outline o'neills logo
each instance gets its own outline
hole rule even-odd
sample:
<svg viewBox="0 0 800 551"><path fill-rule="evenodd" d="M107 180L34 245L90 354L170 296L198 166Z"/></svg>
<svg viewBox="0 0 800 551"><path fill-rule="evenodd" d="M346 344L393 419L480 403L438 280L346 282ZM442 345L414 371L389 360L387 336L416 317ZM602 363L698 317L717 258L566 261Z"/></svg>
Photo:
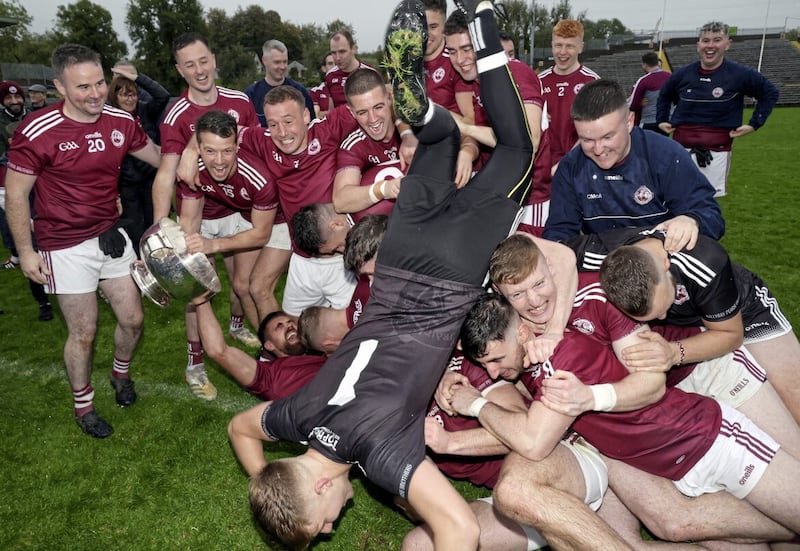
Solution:
<svg viewBox="0 0 800 551"><path fill-rule="evenodd" d="M749 478L752 474L754 470L754 465L751 464L744 468L744 473L743 477L739 480L739 484L743 486L745 485Z"/></svg>
<svg viewBox="0 0 800 551"><path fill-rule="evenodd" d="M340 439L339 435L338 435L326 427L314 427L311 432L311 434L318 442L336 452L336 447Z"/></svg>

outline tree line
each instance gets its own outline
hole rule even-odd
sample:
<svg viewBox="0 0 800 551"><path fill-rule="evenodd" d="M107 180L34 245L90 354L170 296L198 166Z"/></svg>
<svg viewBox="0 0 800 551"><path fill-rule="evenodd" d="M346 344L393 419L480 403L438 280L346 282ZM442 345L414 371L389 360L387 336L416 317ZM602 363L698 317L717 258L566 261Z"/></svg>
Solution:
<svg viewBox="0 0 800 551"><path fill-rule="evenodd" d="M206 35L216 55L220 82L229 87L242 89L262 76L259 60L263 41L276 38L287 45L290 60L297 60L307 68L304 77L296 78L310 87L322 79L319 68L328 49L330 35L337 30L348 29L358 39L351 25L341 20L335 20L324 25L310 24L297 25L283 20L278 12L255 5L240 7L231 15L219 8L205 10L198 0L128 0L125 22L133 52L114 30L111 12L90 0L78 0L70 4L59 5L52 29L40 34L31 32L32 18L20 0L0 0L0 17L15 19L19 24L0 28L0 61L49 65L51 52L57 44L76 41L101 53L104 68L108 71L120 59L127 58L136 64L139 70L161 83L175 95L183 88L182 79L174 69L171 48L173 40L184 32L195 31ZM519 53L529 52L532 27L536 47L549 48L552 27L560 19L573 17L582 21L586 29L586 40L630 32L619 19L590 21L583 12L573 16L570 0L563 0L548 10L540 4L514 0L507 0L504 4L505 16L500 19L501 29L516 39ZM380 61L381 50L374 52L359 52L359 58L373 65Z"/></svg>

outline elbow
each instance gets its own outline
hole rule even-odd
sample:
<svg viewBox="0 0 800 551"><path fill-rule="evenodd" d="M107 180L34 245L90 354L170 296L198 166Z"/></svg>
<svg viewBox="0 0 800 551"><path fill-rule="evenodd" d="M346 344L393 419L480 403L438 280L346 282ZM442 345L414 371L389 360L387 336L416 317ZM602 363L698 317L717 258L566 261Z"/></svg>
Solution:
<svg viewBox="0 0 800 551"><path fill-rule="evenodd" d="M521 447L515 446L514 451L529 460L534 461L539 461L543 460L549 456L553 449L553 446L544 446L534 441L525 441Z"/></svg>

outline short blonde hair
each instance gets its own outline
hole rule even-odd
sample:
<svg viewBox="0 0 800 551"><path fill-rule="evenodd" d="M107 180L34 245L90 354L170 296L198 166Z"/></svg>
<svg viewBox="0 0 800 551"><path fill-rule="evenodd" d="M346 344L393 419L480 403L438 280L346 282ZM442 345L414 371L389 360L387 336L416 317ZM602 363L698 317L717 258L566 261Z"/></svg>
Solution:
<svg viewBox="0 0 800 551"><path fill-rule="evenodd" d="M536 269L541 256L541 252L536 244L526 235L516 234L507 238L498 245L491 257L489 267L490 280L496 285L507 284L517 284L533 273Z"/></svg>

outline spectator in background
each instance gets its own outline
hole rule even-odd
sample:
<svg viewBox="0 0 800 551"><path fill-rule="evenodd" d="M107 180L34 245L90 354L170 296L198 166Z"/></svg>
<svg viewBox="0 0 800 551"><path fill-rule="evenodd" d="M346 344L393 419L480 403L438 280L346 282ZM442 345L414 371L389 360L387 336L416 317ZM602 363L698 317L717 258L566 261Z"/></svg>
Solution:
<svg viewBox="0 0 800 551"><path fill-rule="evenodd" d="M112 69L113 77L109 86L108 103L114 107L124 110L136 119L154 143L160 144L158 125L162 114L170 98L169 92L157 82L138 72L135 66L125 61L120 61ZM119 192L122 208L121 223L131 239L135 252L139 256L139 243L142 235L153 223L152 186L157 172L156 168L128 154L122 164L119 182ZM140 98L139 89L145 90L146 96Z"/></svg>
<svg viewBox="0 0 800 551"><path fill-rule="evenodd" d="M330 38L330 49L336 65L326 73L325 84L330 95L330 102L328 110L338 106L346 104L344 86L348 76L359 68L375 69L355 58L358 48L350 32L346 29L335 32Z"/></svg>
<svg viewBox="0 0 800 551"><path fill-rule="evenodd" d="M635 114L634 124L646 130L652 130L667 135L658 125L656 119L656 111L659 94L662 87L672 74L668 71L661 69L659 56L654 52L648 52L642 55L642 68L646 74L637 80L633 87L629 103L630 110Z"/></svg>
<svg viewBox="0 0 800 551"><path fill-rule="evenodd" d="M516 53L515 46L513 38L510 34L505 32L501 32L500 35L501 39L501 43L506 54L509 59L516 59Z"/></svg>
<svg viewBox="0 0 800 551"><path fill-rule="evenodd" d="M13 128L8 126L22 120L29 112L26 108L24 102L23 90L16 82L10 81L3 81L0 85L0 104L2 104L2 110L0 110L0 155L5 154L8 149L11 135L13 132Z"/></svg>
<svg viewBox="0 0 800 551"><path fill-rule="evenodd" d="M657 119L660 129L667 133L673 133L673 138L690 151L693 159L715 188L716 197L726 195L726 184L730 163L730 155L733 139L753 132L764 125L779 97L778 89L760 73L753 69L725 59L725 53L731 46L727 24L715 21L706 24L701 28L697 45L700 60L679 68L664 85L658 100ZM745 95L753 97L757 103L748 124L742 124ZM670 114L672 105L675 110Z"/></svg>
<svg viewBox="0 0 800 551"><path fill-rule="evenodd" d="M259 123L262 127L266 127L266 122L263 105L266 94L274 87L282 85L287 85L297 89L302 93L305 100L306 106L313 118L315 114L314 104L311 95L305 86L287 77L288 65L288 50L284 43L278 40L268 40L263 44L261 60L265 70L264 78L255 82L246 88L245 92L252 102L259 119Z"/></svg>
<svg viewBox="0 0 800 551"><path fill-rule="evenodd" d="M35 84L28 87L28 92L30 103L30 111L34 111L46 106L47 88L41 84Z"/></svg>
<svg viewBox="0 0 800 551"><path fill-rule="evenodd" d="M325 84L325 74L335 66L332 52L327 52L324 57L320 70L323 79L320 83L309 90L315 110L314 117L319 118L324 117L328 110L330 98L329 92Z"/></svg>
<svg viewBox="0 0 800 551"><path fill-rule="evenodd" d="M551 134L551 151L553 167L573 148L578 138L570 113L570 109L575 98L584 84L600 78L598 74L579 62L579 55L583 50L584 27L578 20L565 19L559 21L552 29L552 51L555 65L540 72L539 77L541 81L543 96L546 102L545 111L549 120L549 127Z"/></svg>

